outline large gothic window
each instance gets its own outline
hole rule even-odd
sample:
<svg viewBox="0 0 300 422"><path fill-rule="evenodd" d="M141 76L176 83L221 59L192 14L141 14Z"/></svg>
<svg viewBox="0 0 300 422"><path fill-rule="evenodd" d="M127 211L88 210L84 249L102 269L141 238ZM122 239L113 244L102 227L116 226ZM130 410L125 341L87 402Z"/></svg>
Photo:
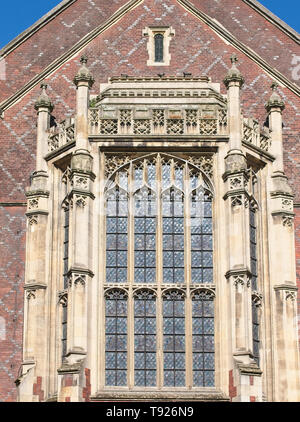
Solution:
<svg viewBox="0 0 300 422"><path fill-rule="evenodd" d="M119 168L107 182L105 193L106 214L105 221L106 240L105 257L106 264L104 289L105 329L105 387L147 388L178 388L182 389L210 387L214 386L214 298L212 210L212 190L210 180L194 165L179 158L158 154L131 161Z"/></svg>
<svg viewBox="0 0 300 422"><path fill-rule="evenodd" d="M163 56L164 42L164 38L163 34L157 34L154 36L155 52L155 62L163 62Z"/></svg>

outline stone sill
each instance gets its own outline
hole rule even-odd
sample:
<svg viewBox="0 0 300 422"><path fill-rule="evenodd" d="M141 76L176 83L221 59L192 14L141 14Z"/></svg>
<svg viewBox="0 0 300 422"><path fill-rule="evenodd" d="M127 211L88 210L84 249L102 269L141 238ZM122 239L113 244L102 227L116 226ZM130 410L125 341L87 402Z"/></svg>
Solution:
<svg viewBox="0 0 300 422"><path fill-rule="evenodd" d="M133 390L129 391L112 389L114 390L106 390L95 394L90 397L90 401L108 401L106 400L117 401L123 400L130 401L185 401L203 401L207 402L212 401L229 401L229 397L225 395L222 391L212 388L206 388L208 389L194 390L180 390L180 389L153 391L146 390L142 391L141 390L135 391Z"/></svg>

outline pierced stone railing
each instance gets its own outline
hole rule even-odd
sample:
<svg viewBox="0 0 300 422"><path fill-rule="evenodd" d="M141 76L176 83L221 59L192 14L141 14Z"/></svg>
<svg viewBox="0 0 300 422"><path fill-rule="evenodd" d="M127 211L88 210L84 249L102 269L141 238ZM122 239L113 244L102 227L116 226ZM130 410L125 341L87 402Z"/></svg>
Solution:
<svg viewBox="0 0 300 422"><path fill-rule="evenodd" d="M108 108L90 108L89 113L89 132L90 136L97 135L104 135L108 136L121 135L135 135L139 136L148 135L164 135L168 136L187 135L203 135L210 136L227 134L227 109L223 108L219 108L214 110L208 110L196 108L176 109L135 107L135 109Z"/></svg>
<svg viewBox="0 0 300 422"><path fill-rule="evenodd" d="M250 118L243 118L243 141L251 144L265 151L269 151L271 144L271 138L268 129L261 129L259 125L258 121Z"/></svg>
<svg viewBox="0 0 300 422"><path fill-rule="evenodd" d="M70 118L63 121L56 126L51 128L48 139L48 151L51 152L56 150L64 145L75 141L75 118Z"/></svg>

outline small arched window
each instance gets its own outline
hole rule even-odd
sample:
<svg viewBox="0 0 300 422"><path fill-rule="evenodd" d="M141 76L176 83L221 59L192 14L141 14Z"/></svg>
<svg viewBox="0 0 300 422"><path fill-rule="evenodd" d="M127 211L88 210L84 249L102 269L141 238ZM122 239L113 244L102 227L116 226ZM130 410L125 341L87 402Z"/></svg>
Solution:
<svg viewBox="0 0 300 422"><path fill-rule="evenodd" d="M155 62L163 62L163 58L164 36L161 34L156 34L154 38L155 44Z"/></svg>

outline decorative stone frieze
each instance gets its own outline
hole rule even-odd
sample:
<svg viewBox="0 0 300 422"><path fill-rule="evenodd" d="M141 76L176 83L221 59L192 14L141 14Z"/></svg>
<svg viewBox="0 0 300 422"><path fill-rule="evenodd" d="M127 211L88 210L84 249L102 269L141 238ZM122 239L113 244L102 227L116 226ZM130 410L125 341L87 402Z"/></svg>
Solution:
<svg viewBox="0 0 300 422"><path fill-rule="evenodd" d="M226 134L225 129L227 126L227 110L215 106L211 111L210 115L206 115L205 108L198 106L188 109L181 109L173 110L166 107L159 109L147 105L142 116L138 107L128 110L122 109L119 105L109 111L115 117L110 119L101 117L107 113L104 107L89 109L89 121L90 129L89 131L91 135L126 135L130 136L139 135L139 136L148 135L152 136L157 134L162 135L174 136L179 135L188 135L209 136ZM180 118L175 118L175 116L180 116Z"/></svg>

